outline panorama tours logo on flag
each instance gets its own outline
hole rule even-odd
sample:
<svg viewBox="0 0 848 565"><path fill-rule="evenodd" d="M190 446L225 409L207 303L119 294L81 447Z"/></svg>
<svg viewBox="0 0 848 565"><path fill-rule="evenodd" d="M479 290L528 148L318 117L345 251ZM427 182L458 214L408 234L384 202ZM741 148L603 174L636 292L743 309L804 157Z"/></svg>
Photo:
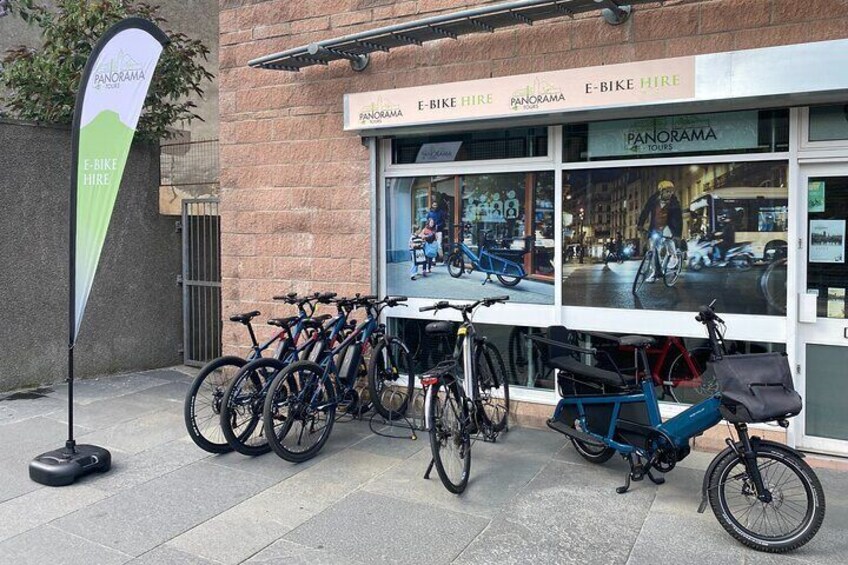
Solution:
<svg viewBox="0 0 848 565"><path fill-rule="evenodd" d="M76 191L76 202L75 319L74 338L78 334L84 311L91 289L132 141L150 83L163 48L164 36L156 38L147 30L136 27L128 27L119 31L106 42L83 79L79 95L83 97L79 121Z"/></svg>

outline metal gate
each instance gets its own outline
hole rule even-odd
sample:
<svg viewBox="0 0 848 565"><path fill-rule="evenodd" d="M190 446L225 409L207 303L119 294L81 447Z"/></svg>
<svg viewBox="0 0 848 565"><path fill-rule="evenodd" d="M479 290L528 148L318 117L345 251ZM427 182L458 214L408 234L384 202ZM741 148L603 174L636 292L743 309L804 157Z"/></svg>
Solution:
<svg viewBox="0 0 848 565"><path fill-rule="evenodd" d="M217 199L206 198L200 199L182 200L182 243L183 251L182 274L183 296L184 361L185 365L200 366L221 355L221 280L220 257L220 219Z"/></svg>

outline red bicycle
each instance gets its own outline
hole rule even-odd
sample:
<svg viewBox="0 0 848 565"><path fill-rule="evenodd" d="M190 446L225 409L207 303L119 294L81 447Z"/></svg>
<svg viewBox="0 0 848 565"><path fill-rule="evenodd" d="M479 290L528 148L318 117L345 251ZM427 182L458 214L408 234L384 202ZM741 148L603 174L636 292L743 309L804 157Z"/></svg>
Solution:
<svg viewBox="0 0 848 565"><path fill-rule="evenodd" d="M675 389L692 389L701 396L710 396L717 392L718 388L714 378L705 375L706 364L710 357L711 351L710 346L703 346L687 349L682 338L673 336L666 336L657 340L655 345L645 348L650 360L651 376L655 386L662 388L661 401L668 396L675 402L680 402L675 393ZM635 348L628 346L620 346L619 351L635 352Z"/></svg>

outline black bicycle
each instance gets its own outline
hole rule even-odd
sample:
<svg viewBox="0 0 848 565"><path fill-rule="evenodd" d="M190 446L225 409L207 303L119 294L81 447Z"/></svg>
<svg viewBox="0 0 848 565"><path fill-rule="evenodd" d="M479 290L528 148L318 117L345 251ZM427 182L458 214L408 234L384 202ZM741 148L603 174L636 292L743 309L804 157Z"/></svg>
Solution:
<svg viewBox="0 0 848 565"><path fill-rule="evenodd" d="M503 358L497 348L485 338L477 335L473 323L473 315L479 307L487 307L510 300L508 296L498 296L460 305L441 301L431 306L419 308L421 312L453 309L461 312L462 322L456 331L457 341L452 356L421 376L421 382L425 389L425 424L429 431L432 459L424 476L428 479L434 465L444 486L452 493L461 494L466 488L470 471L472 437L480 433L485 441L495 441L500 433L508 430L509 390ZM438 321L428 324L425 331L432 336L450 335L454 327L450 322Z"/></svg>

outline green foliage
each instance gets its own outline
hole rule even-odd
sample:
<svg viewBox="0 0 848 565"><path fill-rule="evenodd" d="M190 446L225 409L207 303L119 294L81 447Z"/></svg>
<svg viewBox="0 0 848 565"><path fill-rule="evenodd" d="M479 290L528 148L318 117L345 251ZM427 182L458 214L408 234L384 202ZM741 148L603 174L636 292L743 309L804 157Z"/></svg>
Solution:
<svg viewBox="0 0 848 565"><path fill-rule="evenodd" d="M0 76L0 88L6 90L5 111L10 117L47 123L70 124L83 70L96 42L113 24L127 17L134 16L149 20L162 27L165 21L158 13L158 7L132 0L56 0L51 9L37 4L35 0L10 0L12 14L41 29L43 44L37 49L18 47L7 51ZM137 129L139 138L150 141L171 137L170 126L179 122L187 123L200 118L195 112L196 104L186 98L192 95L203 96L202 83L215 77L202 66L210 51L201 41L192 39L183 34L164 30L171 41L163 52L151 85Z"/></svg>

